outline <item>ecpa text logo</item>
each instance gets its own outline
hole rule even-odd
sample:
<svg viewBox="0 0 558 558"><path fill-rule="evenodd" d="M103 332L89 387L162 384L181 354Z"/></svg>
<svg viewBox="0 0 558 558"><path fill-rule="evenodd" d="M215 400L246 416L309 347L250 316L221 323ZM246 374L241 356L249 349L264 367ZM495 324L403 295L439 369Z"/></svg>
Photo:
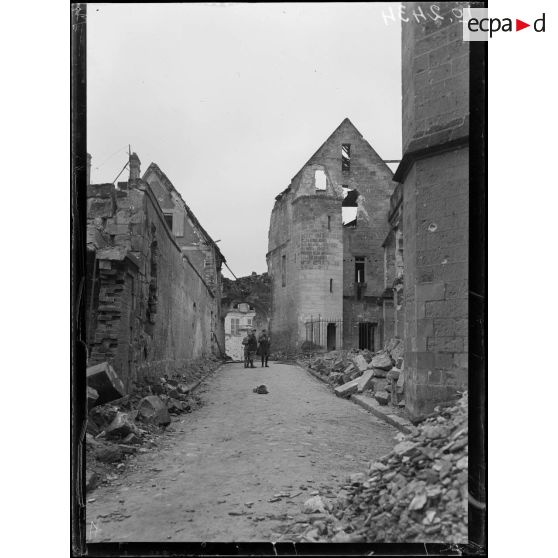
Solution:
<svg viewBox="0 0 558 558"><path fill-rule="evenodd" d="M501 32L516 32L531 27L536 32L545 32L545 12L531 24L515 18L489 18L487 8L471 8L464 10L463 17L463 41L486 41L496 33ZM515 20L515 26L513 22Z"/></svg>

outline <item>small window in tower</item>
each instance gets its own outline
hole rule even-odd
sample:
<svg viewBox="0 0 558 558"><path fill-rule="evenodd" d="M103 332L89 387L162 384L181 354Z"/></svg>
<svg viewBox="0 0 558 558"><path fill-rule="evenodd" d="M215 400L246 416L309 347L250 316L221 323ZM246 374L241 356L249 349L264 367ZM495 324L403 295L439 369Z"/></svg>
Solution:
<svg viewBox="0 0 558 558"><path fill-rule="evenodd" d="M286 255L282 255L281 266L281 267L282 288L286 286Z"/></svg>
<svg viewBox="0 0 558 558"><path fill-rule="evenodd" d="M328 215L327 220L327 227L330 232L331 229L331 216Z"/></svg>
<svg viewBox="0 0 558 558"><path fill-rule="evenodd" d="M350 171L351 144L342 144L341 150L342 164L342 170L345 171Z"/></svg>
<svg viewBox="0 0 558 558"><path fill-rule="evenodd" d="M358 283L364 283L365 271L365 258L363 257L355 257L355 282Z"/></svg>
<svg viewBox="0 0 558 558"><path fill-rule="evenodd" d="M329 283L329 288L331 294L333 291L333 280L331 277Z"/></svg>
<svg viewBox="0 0 558 558"><path fill-rule="evenodd" d="M318 190L326 190L326 176L325 171L321 170L316 170L315 173L315 189Z"/></svg>

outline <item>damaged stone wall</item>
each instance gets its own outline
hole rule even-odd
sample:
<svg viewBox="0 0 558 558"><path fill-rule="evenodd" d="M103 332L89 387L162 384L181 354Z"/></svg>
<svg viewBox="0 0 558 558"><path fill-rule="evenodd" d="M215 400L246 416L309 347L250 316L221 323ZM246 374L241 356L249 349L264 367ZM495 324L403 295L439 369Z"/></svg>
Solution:
<svg viewBox="0 0 558 558"><path fill-rule="evenodd" d="M306 338L305 320L320 318L337 322L336 348L358 348L362 341L362 325L368 324L375 332L370 340L379 349L381 342L378 326L382 319L382 295L384 288L382 243L388 231L386 218L389 208L389 198L394 188L392 172L349 120L345 119L293 179L288 188L276 198L270 224L268 263L273 282L272 329L287 349L294 349ZM344 226L344 200L349 192L353 202L356 219ZM364 258L364 273L357 285L355 278L355 266L357 258ZM287 268L287 285L283 285L281 265ZM317 182L321 172L327 179L323 186Z"/></svg>
<svg viewBox="0 0 558 558"><path fill-rule="evenodd" d="M142 177L149 185L163 211L166 221L182 251L202 275L206 283L214 295L215 305L213 310L212 329L214 333L214 341L220 353L225 354L224 315L221 308L222 288L222 265L226 261L215 242L203 227L168 177L155 163L151 163Z"/></svg>
<svg viewBox="0 0 558 558"><path fill-rule="evenodd" d="M383 334L383 339L388 340L392 337L402 339L404 335L404 291L403 287L404 281L404 245L402 211L403 207L403 192L402 185L398 184L390 199L390 211L388 215L389 232L383 244L384 250L384 282L382 326Z"/></svg>
<svg viewBox="0 0 558 558"><path fill-rule="evenodd" d="M173 373L193 359L217 352L213 342L216 305L215 295L204 281L203 275L180 249L159 205L148 184L140 179L119 183L117 190L112 184L88 185L88 249L96 254L93 266L95 271L88 282L88 313L89 365L109 360L129 390L133 380Z"/></svg>
<svg viewBox="0 0 558 558"><path fill-rule="evenodd" d="M394 187L392 171L347 118L335 133L335 141L327 143L320 157L328 161L328 170L337 184L358 191L356 221L352 226L343 226L343 299L344 348L367 348L379 350L383 343L379 326L382 316L382 294L384 290L383 263L384 257L382 243L388 231L386 218L389 208L389 199ZM359 338L359 324L372 323L375 330L374 347L359 347L363 340ZM339 163L339 147L342 143L350 145L350 164L347 170ZM359 285L355 280L355 268L356 258L364 258L364 281Z"/></svg>
<svg viewBox="0 0 558 558"><path fill-rule="evenodd" d="M461 40L461 23L449 17L451 9L456 7L455 2L439 5L444 20L415 22L413 18L402 24L403 130L403 159L394 178L404 186L403 223L405 234L405 272L404 276L406 405L412 417L417 418L431 412L436 404L450 400L467 387L468 359L468 192L469 44ZM430 10L431 3L406 3L406 11Z"/></svg>

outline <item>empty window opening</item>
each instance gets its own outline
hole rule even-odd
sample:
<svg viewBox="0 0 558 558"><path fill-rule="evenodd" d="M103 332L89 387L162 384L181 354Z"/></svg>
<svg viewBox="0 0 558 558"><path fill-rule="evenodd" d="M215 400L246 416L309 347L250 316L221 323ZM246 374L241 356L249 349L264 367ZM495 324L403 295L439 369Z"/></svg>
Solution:
<svg viewBox="0 0 558 558"><path fill-rule="evenodd" d="M315 173L315 189L318 190L326 190L326 186L327 184L325 171L321 170L316 170Z"/></svg>
<svg viewBox="0 0 558 558"><path fill-rule="evenodd" d="M357 226L357 207L342 207L342 221L344 227L351 227L353 228Z"/></svg>
<svg viewBox="0 0 558 558"><path fill-rule="evenodd" d="M334 279L330 278L329 283L329 290L331 294L333 291L333 280Z"/></svg>
<svg viewBox="0 0 558 558"><path fill-rule="evenodd" d="M355 257L355 283L364 283L365 279L365 257Z"/></svg>
<svg viewBox="0 0 558 558"><path fill-rule="evenodd" d="M165 221L170 229L173 230L173 215L171 214L165 214L164 217Z"/></svg>
<svg viewBox="0 0 558 558"><path fill-rule="evenodd" d="M343 207L358 207L358 198L360 194L358 190L349 188L343 185L343 190L344 198L342 204Z"/></svg>
<svg viewBox="0 0 558 558"><path fill-rule="evenodd" d="M350 171L351 146L350 144L342 144L341 149L342 170L345 171Z"/></svg>
<svg viewBox="0 0 558 558"><path fill-rule="evenodd" d="M355 189L348 188L347 186L343 186L343 190L344 198L342 204L342 222L344 227L357 227L357 216L359 192Z"/></svg>
<svg viewBox="0 0 558 558"><path fill-rule="evenodd" d="M286 255L282 255L281 266L281 273L282 287L286 287Z"/></svg>
<svg viewBox="0 0 558 558"><path fill-rule="evenodd" d="M331 229L331 216L328 215L327 220L327 226L329 232Z"/></svg>

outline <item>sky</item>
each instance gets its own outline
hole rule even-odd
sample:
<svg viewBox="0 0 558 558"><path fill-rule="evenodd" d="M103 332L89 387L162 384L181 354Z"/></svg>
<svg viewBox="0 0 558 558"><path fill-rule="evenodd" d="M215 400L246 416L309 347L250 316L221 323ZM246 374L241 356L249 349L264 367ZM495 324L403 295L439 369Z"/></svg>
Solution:
<svg viewBox="0 0 558 558"><path fill-rule="evenodd" d="M366 3L288 4L87 4L87 117L88 151L92 156L91 182L113 182L127 160L128 144L139 156L143 173L152 161L160 166L213 239L218 242L229 266L238 277L266 271L269 221L276 195L288 186L291 179L346 116L350 119L383 159L401 159L401 70L400 25L383 17L391 5ZM128 179L127 169L118 180Z"/></svg>

